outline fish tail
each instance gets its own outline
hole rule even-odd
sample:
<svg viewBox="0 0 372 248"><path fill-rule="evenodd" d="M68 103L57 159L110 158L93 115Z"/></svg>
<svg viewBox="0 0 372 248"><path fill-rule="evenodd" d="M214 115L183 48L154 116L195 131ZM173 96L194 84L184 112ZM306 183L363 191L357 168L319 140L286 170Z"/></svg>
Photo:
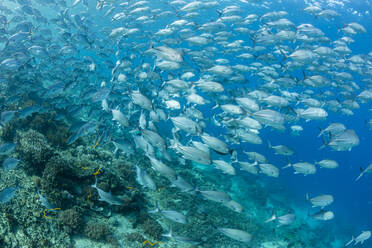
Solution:
<svg viewBox="0 0 372 248"><path fill-rule="evenodd" d="M265 223L268 223L275 220L277 217L275 213L275 212L274 210L273 214L269 219L265 220Z"/></svg>
<svg viewBox="0 0 372 248"><path fill-rule="evenodd" d="M352 239L344 245L346 246L344 247L348 246L355 240L353 236L352 235Z"/></svg>
<svg viewBox="0 0 372 248"><path fill-rule="evenodd" d="M95 182L92 186L91 184L91 187L96 188L97 188L97 177L95 180Z"/></svg>
<svg viewBox="0 0 372 248"><path fill-rule="evenodd" d="M359 176L354 180L357 181L364 175L364 172L361 172Z"/></svg>
<svg viewBox="0 0 372 248"><path fill-rule="evenodd" d="M326 141L322 135L322 139L323 145L318 149L320 150L327 146L329 142Z"/></svg>
<svg viewBox="0 0 372 248"><path fill-rule="evenodd" d="M292 165L293 164L289 163L285 166L281 168L284 169L291 167Z"/></svg>
<svg viewBox="0 0 372 248"><path fill-rule="evenodd" d="M282 53L283 58L280 63L282 66L283 62L285 62L285 59L286 61L288 57L287 56L284 52L283 50L280 50L281 55Z"/></svg>
<svg viewBox="0 0 372 248"><path fill-rule="evenodd" d="M212 107L212 110L216 109L220 106L219 105L216 101L216 105Z"/></svg>
<svg viewBox="0 0 372 248"><path fill-rule="evenodd" d="M319 127L318 128L320 132L318 136L317 135L318 139L323 133L323 129Z"/></svg>
<svg viewBox="0 0 372 248"><path fill-rule="evenodd" d="M169 230L168 233L162 234L163 238L164 237L172 238L173 237L172 234L172 228L173 227L169 226Z"/></svg>
<svg viewBox="0 0 372 248"><path fill-rule="evenodd" d="M148 211L148 213L156 213L160 212L159 206L157 201L156 203L156 208L153 210Z"/></svg>

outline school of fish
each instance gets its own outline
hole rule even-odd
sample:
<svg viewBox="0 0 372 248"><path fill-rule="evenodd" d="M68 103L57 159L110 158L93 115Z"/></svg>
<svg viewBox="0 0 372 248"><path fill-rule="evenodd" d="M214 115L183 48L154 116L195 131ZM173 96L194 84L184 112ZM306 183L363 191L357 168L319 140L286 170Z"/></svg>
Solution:
<svg viewBox="0 0 372 248"><path fill-rule="evenodd" d="M267 145L269 151L288 160L286 167L303 176L314 176L319 168L336 169L339 163L326 157L319 161L290 161L296 150L286 144L279 144L260 135L263 129L300 136L307 122L316 122L322 128L316 140L322 139L323 144L320 149L349 152L360 143L357 132L340 123L329 123L327 119L329 114L350 116L363 104L372 101L372 54L356 54L348 47L357 39L362 39L367 29L357 22L345 23L343 27L339 27L337 39L330 39L315 23L318 18L330 23L340 16L337 12L312 5L305 8L302 13L314 17L314 23L300 23L290 20L291 13L269 9L270 2L258 0L220 1L207 0L203 1L165 0L154 1L74 0L13 0L0 3L0 85L6 92L13 91L1 108L0 125L41 112L56 111L58 118L71 126L67 145L73 145L80 137L97 136L97 145L106 146L115 157L122 155L129 157L140 153L149 163L152 169L169 181L169 185L185 193L224 205L227 211L244 212L244 208L226 192L189 183L177 173L173 165L191 163L214 167L217 172L232 177L245 172L261 177L280 178L281 168L253 149L247 150L245 145ZM321 195L309 197L310 192L306 197L312 207L320 211L308 215L315 220L328 221L336 216L331 210L326 210L334 201L333 196L325 192ZM155 202L156 208L148 212L181 224L190 222L182 210L164 209ZM2 168L7 171L15 170L22 161L11 156L16 144L4 143L0 145L0 154L4 157ZM243 243L249 243L253 237L248 230L235 229L228 226L215 227L216 232ZM137 182L146 190L157 191L157 184L141 165L134 165ZM273 216L262 223L277 222L278 227L292 224L297 219L293 212L278 216L274 211ZM100 200L110 205L121 205L122 198L97 188L97 181L91 187L97 190ZM13 185L0 191L0 204L6 204L17 193L18 186ZM38 103L15 111L8 108L13 102L23 101L27 97ZM196 244L200 242L176 235L170 227L169 233L162 235L180 242ZM362 243L370 237L370 231L366 231L349 242ZM356 179L356 182L372 170L370 164Z"/></svg>

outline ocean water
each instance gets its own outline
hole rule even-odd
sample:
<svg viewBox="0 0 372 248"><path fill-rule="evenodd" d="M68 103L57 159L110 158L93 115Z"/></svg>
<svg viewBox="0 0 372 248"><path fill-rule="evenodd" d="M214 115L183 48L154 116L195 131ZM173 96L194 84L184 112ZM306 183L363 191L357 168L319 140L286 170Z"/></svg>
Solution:
<svg viewBox="0 0 372 248"><path fill-rule="evenodd" d="M316 248L371 247L372 211L371 165L372 129L372 4L368 1L311 1L295 0L271 1L251 0L155 1L75 0L15 0L0 2L0 100L1 104L0 135L0 247L115 247ZM328 131L318 138L319 133L333 123L340 123L357 135L341 140L351 147L342 150L341 143L331 146L344 131ZM296 173L292 165L306 161L316 172ZM334 169L322 168L316 163L324 159L335 160L339 166ZM333 200L320 206L310 202L313 197L331 195ZM274 148L282 144L294 154L280 155ZM265 161L248 158L249 151L264 155ZM274 114L263 120L258 114L263 110ZM248 107L238 101L245 97L254 103ZM245 117L252 118L257 126L242 123ZM294 124L304 129L297 134L290 130ZM251 172L243 171L241 163L250 163ZM303 112L311 107L318 111L308 116ZM312 105L303 103L306 98L317 102ZM329 49L325 53L319 52L320 47Z"/></svg>

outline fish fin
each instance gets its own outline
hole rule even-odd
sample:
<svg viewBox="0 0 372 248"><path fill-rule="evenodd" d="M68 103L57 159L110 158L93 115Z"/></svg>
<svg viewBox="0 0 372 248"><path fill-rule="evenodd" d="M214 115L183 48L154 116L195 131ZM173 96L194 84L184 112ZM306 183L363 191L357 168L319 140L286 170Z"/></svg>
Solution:
<svg viewBox="0 0 372 248"><path fill-rule="evenodd" d="M323 129L319 127L318 128L320 132L318 136L317 135L318 139L323 133Z"/></svg>
<svg viewBox="0 0 372 248"><path fill-rule="evenodd" d="M329 141L328 143L322 135L322 139L323 145L318 149L320 150L327 146L329 143Z"/></svg>
<svg viewBox="0 0 372 248"><path fill-rule="evenodd" d="M345 247L350 245L354 240L354 237L352 235L352 239L350 241L345 244Z"/></svg>
<svg viewBox="0 0 372 248"><path fill-rule="evenodd" d="M289 163L285 166L281 168L284 169L291 167L292 165L293 164Z"/></svg>
<svg viewBox="0 0 372 248"><path fill-rule="evenodd" d="M268 223L272 221L276 220L277 217L274 210L273 213L273 214L269 219L265 220L265 223Z"/></svg>
<svg viewBox="0 0 372 248"><path fill-rule="evenodd" d="M119 149L117 148L115 148L114 154L114 158L117 159L119 158Z"/></svg>
<svg viewBox="0 0 372 248"><path fill-rule="evenodd" d="M360 175L354 180L357 181L364 175L364 172L360 173Z"/></svg>
<svg viewBox="0 0 372 248"><path fill-rule="evenodd" d="M97 188L97 178L96 178L95 182L92 186L91 184L91 187L96 188Z"/></svg>
<svg viewBox="0 0 372 248"><path fill-rule="evenodd" d="M153 210L148 211L148 213L156 213L160 212L159 206L157 201L156 203L156 208Z"/></svg>
<svg viewBox="0 0 372 248"><path fill-rule="evenodd" d="M309 195L310 194L306 193L306 200L309 200Z"/></svg>
<svg viewBox="0 0 372 248"><path fill-rule="evenodd" d="M280 63L283 67L283 63L286 59L287 60L288 57L287 56L284 52L283 50L279 50L283 57L283 58Z"/></svg>
<svg viewBox="0 0 372 248"><path fill-rule="evenodd" d="M169 230L168 233L162 234L163 238L164 237L172 238L172 228L173 227L169 226Z"/></svg>

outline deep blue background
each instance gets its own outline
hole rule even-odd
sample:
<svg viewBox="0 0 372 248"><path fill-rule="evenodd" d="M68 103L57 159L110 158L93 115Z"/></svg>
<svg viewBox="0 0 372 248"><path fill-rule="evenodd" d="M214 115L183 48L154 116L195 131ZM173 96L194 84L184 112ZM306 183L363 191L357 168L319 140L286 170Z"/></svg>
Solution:
<svg viewBox="0 0 372 248"><path fill-rule="evenodd" d="M335 201L329 208L335 212L336 221L348 226L355 231L354 235L363 230L372 230L372 174L365 174L358 182L354 181L360 172L360 167L366 168L372 161L372 130L369 130L365 122L372 118L372 112L368 110L372 107L372 102L364 104L360 103L360 109L353 110L354 116L345 116L338 113L333 113L329 111L329 115L326 121L300 122L305 131L299 136L291 136L288 131L281 133L264 129L262 137L268 138L273 145L284 144L293 148L296 152L291 158L291 162L305 161L312 162L327 158L337 160L340 167L334 170L324 169L319 169L315 175L305 176L293 174L293 169L282 170L280 179L293 194L297 203L309 207L305 200L305 193L312 195L327 193L334 195ZM342 15L338 18L329 21L306 14L302 11L306 6L300 1L285 1L278 3L277 8L289 12L288 19L298 25L304 23L310 23L319 28L333 41L343 36L339 29L349 22L357 22L363 25L367 30L367 34L360 34L351 37L356 41L348 46L354 54L367 54L372 51L372 15L364 15L366 11L372 12L372 6L364 1L355 1L342 7L333 8ZM354 129L359 137L360 145L347 152L336 152L329 148L319 149L322 144L322 140L316 136L320 133L318 127L324 128L333 122L342 122L349 129ZM266 155L273 164L280 166L287 164L286 160L275 155L264 145L257 147L249 145L248 147ZM359 16L351 13L350 7L364 14ZM362 86L357 75L353 74L355 82Z"/></svg>

